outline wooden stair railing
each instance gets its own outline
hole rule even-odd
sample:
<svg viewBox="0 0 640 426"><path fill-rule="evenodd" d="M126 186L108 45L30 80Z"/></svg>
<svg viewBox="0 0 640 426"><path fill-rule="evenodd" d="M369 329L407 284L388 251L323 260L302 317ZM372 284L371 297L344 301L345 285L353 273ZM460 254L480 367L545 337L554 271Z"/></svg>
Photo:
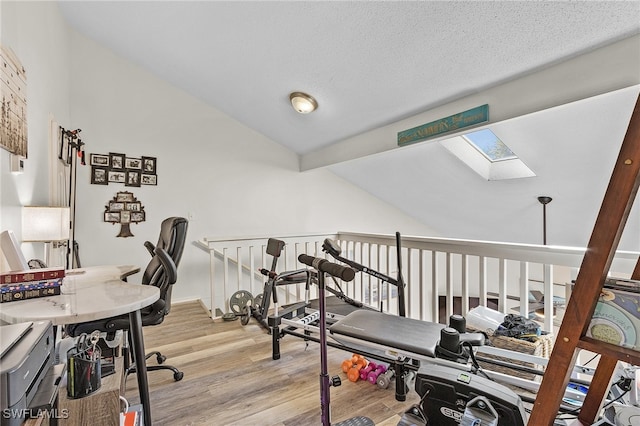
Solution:
<svg viewBox="0 0 640 426"><path fill-rule="evenodd" d="M600 360L578 417L581 423L590 425L595 421L602 408L602 402L610 385L612 375L618 360L640 365L640 352L601 342L585 336L633 203L640 184L640 95L637 100L607 189L580 269L546 370L534 404L528 424L533 426L552 425L556 417L579 350L584 349L601 354ZM640 265L636 264L632 277L636 279L640 278Z"/></svg>

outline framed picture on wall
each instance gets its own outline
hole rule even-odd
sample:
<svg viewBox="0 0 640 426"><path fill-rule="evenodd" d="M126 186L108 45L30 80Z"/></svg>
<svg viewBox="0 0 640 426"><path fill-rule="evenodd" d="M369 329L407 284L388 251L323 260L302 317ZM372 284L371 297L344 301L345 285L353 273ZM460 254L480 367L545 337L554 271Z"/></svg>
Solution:
<svg viewBox="0 0 640 426"><path fill-rule="evenodd" d="M157 185L157 175L145 174L143 173L141 176L141 184L144 185Z"/></svg>
<svg viewBox="0 0 640 426"><path fill-rule="evenodd" d="M125 203L123 202L115 202L111 201L110 203L109 201L109 208L108 210L113 212L118 211L124 210L125 208Z"/></svg>
<svg viewBox="0 0 640 426"><path fill-rule="evenodd" d="M141 211L141 203L139 202L127 202L125 206L125 209L133 212L136 211Z"/></svg>
<svg viewBox="0 0 640 426"><path fill-rule="evenodd" d="M2 115L0 123L0 147L5 149L15 155L26 158L28 146L27 141L27 98L26 71L17 55L11 49L4 45L0 45L0 60L2 63L2 71L0 81L0 96L2 99Z"/></svg>
<svg viewBox="0 0 640 426"><path fill-rule="evenodd" d="M108 185L108 168L104 167L99 167L93 166L91 170L91 184Z"/></svg>
<svg viewBox="0 0 640 426"><path fill-rule="evenodd" d="M118 192L116 195L116 201L121 202L133 202L135 198L133 193L131 192L125 191L123 192Z"/></svg>
<svg viewBox="0 0 640 426"><path fill-rule="evenodd" d="M107 169L110 165L110 158L108 155L98 154L92 154L94 153L90 154L90 165L92 166L107 167Z"/></svg>
<svg viewBox="0 0 640 426"><path fill-rule="evenodd" d="M157 161L155 157L144 157L143 155L142 160L142 172L146 174L157 174Z"/></svg>
<svg viewBox="0 0 640 426"><path fill-rule="evenodd" d="M126 173L126 177L125 186L131 186L138 187L141 185L140 178L140 173L139 171L131 170L127 170Z"/></svg>
<svg viewBox="0 0 640 426"><path fill-rule="evenodd" d="M116 223L120 222L120 212L114 212L108 211L104 213L104 221L107 222L111 222Z"/></svg>
<svg viewBox="0 0 640 426"><path fill-rule="evenodd" d="M108 173L108 182L123 183L127 182L126 181L126 173L124 170L120 171L116 170L109 170Z"/></svg>
<svg viewBox="0 0 640 426"><path fill-rule="evenodd" d="M130 223L131 219L131 214L129 211L125 210L124 210L120 212L120 222L123 223Z"/></svg>
<svg viewBox="0 0 640 426"><path fill-rule="evenodd" d="M126 157L125 162L125 168L128 169L141 170L142 168L142 159L138 158L134 158Z"/></svg>
<svg viewBox="0 0 640 426"><path fill-rule="evenodd" d="M139 211L132 211L130 217L132 222L136 223L145 221L145 211L143 210Z"/></svg>
<svg viewBox="0 0 640 426"><path fill-rule="evenodd" d="M124 169L125 167L125 154L113 153L109 153L110 161L110 165L111 169Z"/></svg>

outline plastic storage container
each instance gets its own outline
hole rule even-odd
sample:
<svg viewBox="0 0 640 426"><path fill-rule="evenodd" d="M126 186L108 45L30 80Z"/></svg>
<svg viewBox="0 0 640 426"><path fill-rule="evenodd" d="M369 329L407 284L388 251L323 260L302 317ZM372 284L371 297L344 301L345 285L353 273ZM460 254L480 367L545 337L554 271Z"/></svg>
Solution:
<svg viewBox="0 0 640 426"><path fill-rule="evenodd" d="M500 324L504 321L505 314L501 312L491 309L481 305L469 311L466 317L467 326L480 331L492 330L496 330Z"/></svg>

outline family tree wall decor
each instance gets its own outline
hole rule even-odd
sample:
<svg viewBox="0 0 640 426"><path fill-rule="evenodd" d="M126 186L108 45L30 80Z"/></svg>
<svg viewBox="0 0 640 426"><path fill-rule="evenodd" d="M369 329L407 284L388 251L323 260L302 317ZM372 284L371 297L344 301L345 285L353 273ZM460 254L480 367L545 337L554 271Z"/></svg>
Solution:
<svg viewBox="0 0 640 426"><path fill-rule="evenodd" d="M16 55L10 49L0 45L0 96L2 100L0 112L0 146L15 155L27 158L27 127L26 114L27 110L26 81L26 72Z"/></svg>
<svg viewBox="0 0 640 426"><path fill-rule="evenodd" d="M121 183L126 186L139 187L142 185L157 185L157 159L154 157L148 157L144 156L140 158L127 157L125 154L118 153L98 154L90 154L91 176L91 184L106 185L113 183Z"/></svg>
<svg viewBox="0 0 640 426"><path fill-rule="evenodd" d="M117 237L128 237L135 236L131 233L130 226L131 223L137 223L145 221L145 213L144 206L136 198L133 193L126 191L119 192L109 201L105 207L104 218L104 222L109 222L114 225L118 223L121 225L120 231Z"/></svg>

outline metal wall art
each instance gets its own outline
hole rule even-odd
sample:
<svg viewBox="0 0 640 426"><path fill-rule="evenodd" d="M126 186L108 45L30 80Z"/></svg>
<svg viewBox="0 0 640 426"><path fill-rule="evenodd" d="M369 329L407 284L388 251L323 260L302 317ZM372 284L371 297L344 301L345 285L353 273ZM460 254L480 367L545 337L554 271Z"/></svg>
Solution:
<svg viewBox="0 0 640 426"><path fill-rule="evenodd" d="M145 213L144 206L136 198L133 193L126 191L119 192L109 201L105 207L104 218L104 222L121 225L120 231L117 237L129 237L134 236L131 232L130 223L137 223L145 221Z"/></svg>

